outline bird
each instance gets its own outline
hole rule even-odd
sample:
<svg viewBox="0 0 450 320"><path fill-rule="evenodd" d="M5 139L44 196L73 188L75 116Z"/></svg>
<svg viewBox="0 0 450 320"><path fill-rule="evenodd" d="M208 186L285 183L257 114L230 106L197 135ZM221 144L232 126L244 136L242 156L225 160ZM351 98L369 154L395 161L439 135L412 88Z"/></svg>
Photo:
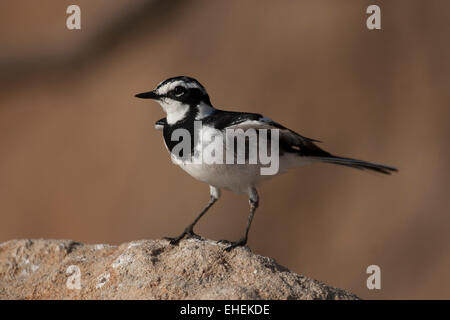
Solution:
<svg viewBox="0 0 450 320"><path fill-rule="evenodd" d="M176 245L184 238L202 238L194 232L194 227L205 214L220 198L222 189L231 191L235 193L248 195L249 209L248 221L243 235L238 241L219 240L228 244L224 250L229 251L234 248L247 245L249 232L256 210L260 204L257 188L261 182L285 172L289 169L313 163L323 163L334 164L362 170L368 170L383 174L389 174L398 171L395 167L346 157L336 156L324 150L317 145L320 141L303 136L263 115L256 113L226 111L214 107L204 86L194 78L186 76L175 76L167 79L158 84L154 90L134 95L138 98L154 100L159 103L167 116L155 122L155 129L162 130L164 142L172 161L193 177L209 185L210 197L209 201L192 223L187 226L181 234L175 237L165 237L172 245ZM230 129L239 132L233 138L240 139L248 130L277 132L278 138L278 170L275 174L263 175L261 169L264 165L260 163L206 163L199 160L200 155L198 151L211 146L221 149ZM267 149L271 135L266 132L266 140L261 135L255 140L249 139L248 135L244 136L246 154L244 159L248 161L250 149ZM181 139L173 139L180 132L188 133L189 152L179 151L177 145ZM235 146L230 147L224 146L227 152L232 148L233 157L237 157ZM211 138L219 133L224 135L219 139Z"/></svg>

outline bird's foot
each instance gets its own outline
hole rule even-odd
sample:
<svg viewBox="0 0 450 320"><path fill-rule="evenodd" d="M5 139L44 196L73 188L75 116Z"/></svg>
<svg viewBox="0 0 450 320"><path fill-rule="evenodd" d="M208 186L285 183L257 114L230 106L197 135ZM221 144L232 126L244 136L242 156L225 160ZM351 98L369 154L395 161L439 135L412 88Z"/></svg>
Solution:
<svg viewBox="0 0 450 320"><path fill-rule="evenodd" d="M185 234L183 233L177 237L163 237L163 239L168 240L171 245L175 245L178 244L181 239L184 238Z"/></svg>
<svg viewBox="0 0 450 320"><path fill-rule="evenodd" d="M232 244L232 241L226 240L219 240L215 242L218 244Z"/></svg>
<svg viewBox="0 0 450 320"><path fill-rule="evenodd" d="M179 243L181 239L185 238L183 237L198 239L198 240L203 239L198 234L194 233L193 228L193 226L190 226L186 228L183 233L176 237L163 237L170 242L170 244L175 245Z"/></svg>
<svg viewBox="0 0 450 320"><path fill-rule="evenodd" d="M231 242L227 240L221 240L217 242L220 243L225 243L230 244L229 246L224 249L224 250L228 252L237 247L244 246L247 244L247 238L241 238L241 239L235 242Z"/></svg>

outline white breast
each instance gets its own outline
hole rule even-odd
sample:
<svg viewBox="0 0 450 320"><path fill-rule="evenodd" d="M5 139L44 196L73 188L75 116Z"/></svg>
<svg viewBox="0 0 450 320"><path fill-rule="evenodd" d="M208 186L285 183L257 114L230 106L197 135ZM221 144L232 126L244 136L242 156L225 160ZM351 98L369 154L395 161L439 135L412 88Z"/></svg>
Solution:
<svg viewBox="0 0 450 320"><path fill-rule="evenodd" d="M199 134L202 138L198 140L193 156L186 160L182 160L171 154L172 161L193 177L208 184L218 188L222 188L231 190L237 193L247 193L249 187L254 187L261 182L275 176L273 175L261 175L261 164L226 164L224 157L222 163L218 164L208 164L205 160L205 155L201 152L212 148L212 144L219 143L217 139L212 139L218 132L214 128L203 126ZM299 157L292 155L285 155L280 158L280 169L277 175L284 172L289 168L299 164ZM223 156L225 157L228 146L223 138L222 142L223 150Z"/></svg>

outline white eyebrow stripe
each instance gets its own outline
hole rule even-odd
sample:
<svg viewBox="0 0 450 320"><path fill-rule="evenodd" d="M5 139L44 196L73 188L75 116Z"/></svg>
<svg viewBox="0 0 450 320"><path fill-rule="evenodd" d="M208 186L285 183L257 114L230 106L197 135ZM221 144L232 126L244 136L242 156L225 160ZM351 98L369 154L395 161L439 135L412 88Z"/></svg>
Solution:
<svg viewBox="0 0 450 320"><path fill-rule="evenodd" d="M195 82L187 82L180 80L179 80L167 84L157 89L157 93L160 95L162 95L166 94L178 86L181 86L188 89L193 88L197 88L203 91L204 92L205 90Z"/></svg>

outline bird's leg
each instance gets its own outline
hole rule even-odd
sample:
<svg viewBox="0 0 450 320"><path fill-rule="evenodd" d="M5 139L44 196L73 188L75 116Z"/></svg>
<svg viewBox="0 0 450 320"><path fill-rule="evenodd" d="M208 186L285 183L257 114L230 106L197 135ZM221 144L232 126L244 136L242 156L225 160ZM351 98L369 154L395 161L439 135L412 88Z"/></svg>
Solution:
<svg viewBox="0 0 450 320"><path fill-rule="evenodd" d="M194 221L185 228L185 229L179 236L175 237L164 237L164 239L169 240L171 244L177 244L180 240L186 236L190 238L194 238L198 239L202 238L200 236L194 233L193 228L195 225L200 219L208 210L217 200L218 199L211 196L209 201L207 205L201 212Z"/></svg>
<svg viewBox="0 0 450 320"><path fill-rule="evenodd" d="M193 229L196 224L201 218L218 199L219 199L220 195L220 190L217 188L210 186L210 199L207 205L206 206L192 223L188 225L182 233L178 236L173 238L169 237L164 237L164 239L169 240L171 244L176 244L187 235L189 238L193 238L200 239L202 238L198 235L194 233Z"/></svg>
<svg viewBox="0 0 450 320"><path fill-rule="evenodd" d="M254 216L255 212L259 205L259 198L257 192L255 188L251 188L249 191L249 198L250 212L244 236L239 240L235 242L231 242L229 247L225 248L225 251L229 251L236 247L241 246L245 246L247 243L249 230ZM228 242L226 241L220 241L223 242Z"/></svg>

